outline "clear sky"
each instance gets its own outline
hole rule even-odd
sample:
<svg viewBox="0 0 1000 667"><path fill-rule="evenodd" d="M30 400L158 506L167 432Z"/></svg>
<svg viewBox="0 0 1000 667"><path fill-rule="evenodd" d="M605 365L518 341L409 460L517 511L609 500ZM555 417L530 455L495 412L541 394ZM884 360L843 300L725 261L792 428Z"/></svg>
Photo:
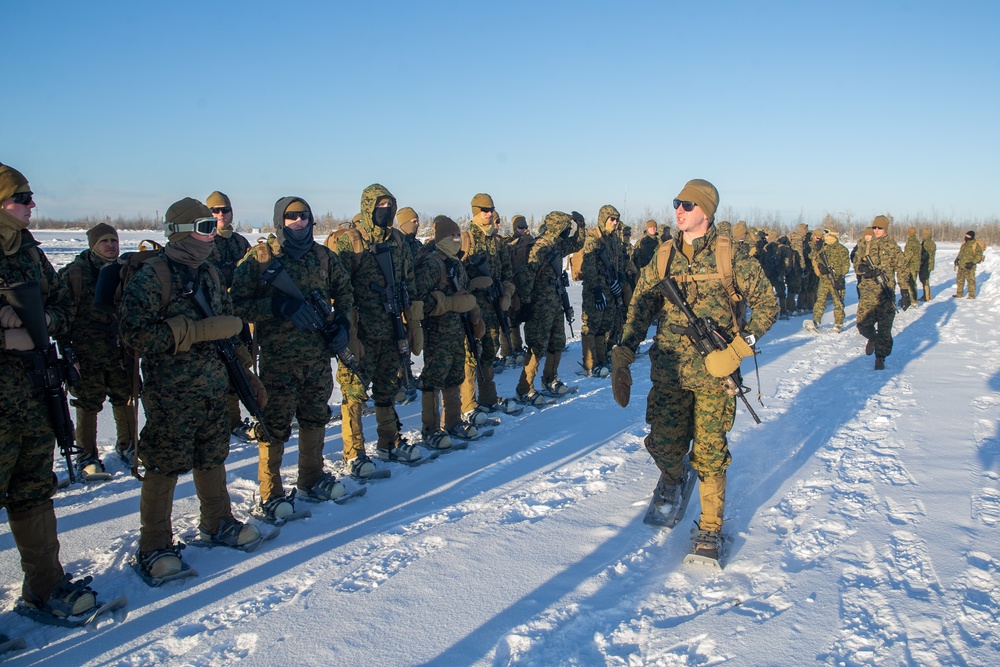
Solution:
<svg viewBox="0 0 1000 667"><path fill-rule="evenodd" d="M488 191L503 216L576 209L592 220L602 204L613 203L633 221L662 215L688 178L707 178L721 190L720 215L818 222L825 212L864 218L880 213L994 220L999 212L1000 2L587 2L214 2L31 1L8 7L0 50L7 68L0 159L29 177L42 217L159 215L181 196L203 199L216 188L231 195L239 223L269 223L274 201L287 194L305 197L317 213L355 214L363 187L378 181L421 214L467 215L473 194Z"/></svg>

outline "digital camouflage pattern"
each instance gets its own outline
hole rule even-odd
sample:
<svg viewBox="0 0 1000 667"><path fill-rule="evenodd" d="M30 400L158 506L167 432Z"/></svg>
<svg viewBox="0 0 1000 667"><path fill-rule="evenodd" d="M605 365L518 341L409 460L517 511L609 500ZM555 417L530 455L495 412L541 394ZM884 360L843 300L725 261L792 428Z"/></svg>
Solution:
<svg viewBox="0 0 1000 667"><path fill-rule="evenodd" d="M501 282L503 288L513 294L514 286L512 282L513 273L510 254L499 236L489 233L496 229L493 223L482 223L479 218L474 218L469 230L463 233L463 246L468 245L467 254L461 258L469 280L484 275L471 262L472 255L480 255L486 257L492 279ZM467 365L471 367L481 362L486 380L479 383L480 401L490 405L497 401L495 385L492 376L492 363L499 349L501 334L500 324L493 305L486 300L486 290L473 290L481 315L486 326L486 334L481 338L482 348L480 359L475 359L470 353L467 357ZM467 376L472 375L467 371Z"/></svg>
<svg viewBox="0 0 1000 667"><path fill-rule="evenodd" d="M216 268L219 272L221 281L227 288L232 286L236 267L251 247L249 241L239 233L233 232L226 237L219 233L215 238L213 250L208 259Z"/></svg>
<svg viewBox="0 0 1000 667"><path fill-rule="evenodd" d="M71 343L80 365L80 382L78 387L69 389L74 398L71 403L82 410L95 413L101 411L105 399L109 397L112 406L127 406L131 388L125 359L118 332L118 325L114 316L100 311L93 305L95 288L99 270L110 263L90 250L84 250L58 272L72 298L73 322L68 336L60 337L60 342Z"/></svg>
<svg viewBox="0 0 1000 667"><path fill-rule="evenodd" d="M0 351L0 507L6 507L9 512L24 512L47 503L56 490L56 479L53 473L55 438L45 405L43 390L31 387L23 358L5 351ZM50 316L49 331L51 337L68 334L72 315L71 297L55 270L30 233L26 229L21 231L20 249L9 255L0 251L0 288L31 280L44 284L45 312ZM0 329L0 350L3 349L3 333ZM0 306L7 302L0 296Z"/></svg>
<svg viewBox="0 0 1000 667"><path fill-rule="evenodd" d="M868 241L866 236L860 241L853 252L855 272L865 257L869 257L874 266L884 272L893 290L893 299L888 298L874 278L858 278L859 300L857 314L857 327L862 336L870 340L874 340L874 352L876 356L885 358L891 354L893 345L892 328L896 312L894 302L895 286L898 279L903 279L908 273L908 268L902 251L896 242L887 235L880 238L871 237Z"/></svg>
<svg viewBox="0 0 1000 667"><path fill-rule="evenodd" d="M415 291L417 299L423 301L425 314L423 324L425 338L423 358L424 366L420 376L419 384L422 391L427 391L460 385L465 378L466 336L460 313L449 311L437 316L428 316L439 304L432 293L436 291L450 297L459 292L448 277L450 271L455 273L461 286L467 287L468 279L464 266L460 261L449 258L437 249L423 256L415 270Z"/></svg>
<svg viewBox="0 0 1000 667"><path fill-rule="evenodd" d="M837 327L842 325L845 317L844 306L845 288L835 288L831 277L820 272L820 261L815 257L821 257L825 262L828 268L840 279L839 283L843 285L843 279L849 271L851 266L849 252L845 246L838 241L832 244L824 243L819 250L814 251L813 266L813 272L818 278L818 285L817 294L813 308L813 321L818 324L822 319L828 299L833 301L834 315L834 323ZM838 294L834 298L834 289Z"/></svg>
<svg viewBox="0 0 1000 667"><path fill-rule="evenodd" d="M597 224L586 233L582 252L583 256L582 271L582 321L581 336L589 336L602 337L611 332L620 321L624 321L625 313L610 289L610 285L624 270L621 242L617 229L610 233L604 228L608 217L621 217L615 206L605 205L599 211ZM600 290L603 295L606 306L605 310L598 310L595 306L595 289ZM611 267L610 275L597 253L603 249Z"/></svg>
<svg viewBox="0 0 1000 667"><path fill-rule="evenodd" d="M193 321L203 319L190 297L184 295L185 285L195 273L191 268L168 261L162 251L159 256L168 263L171 281L170 301L162 305L162 289L153 266L145 263L125 287L119 310L119 323L123 341L142 355L141 366L144 380L142 398L146 422L141 432L138 450L139 459L148 470L172 478L192 470L208 470L223 464L229 452L229 422L226 396L230 385L227 372L213 341L194 343L188 352L174 353L174 334L165 320L173 316L182 315ZM214 315L234 315L229 293L217 283L203 264L197 272L196 285L200 285Z"/></svg>
<svg viewBox="0 0 1000 667"><path fill-rule="evenodd" d="M687 336L670 330L671 324L687 328L688 322L679 309L668 301L659 287L659 255L642 270L632 301L621 344L634 352L645 337L650 323L657 322L657 331L650 353L652 389L647 400L647 420L652 428L645 444L662 472L676 471L693 438L691 463L701 478L722 475L730 460L725 433L732 427L736 399L726 393L722 379L712 376ZM772 289L759 261L733 253L733 277L737 290L753 315L741 330L760 339L774 323L779 308ZM677 282L696 317L711 317L728 336L734 331L733 311L722 279ZM716 228L711 224L705 236L694 241L694 261L690 262L681 251L683 235L679 232L671 241L676 249L668 273L672 277L716 273Z"/></svg>
<svg viewBox="0 0 1000 667"><path fill-rule="evenodd" d="M976 294L976 283L975 266L984 260L984 252L980 241L973 239L966 239L961 246L955 261L956 271L956 295L962 296L968 284L968 296L973 299Z"/></svg>
<svg viewBox="0 0 1000 667"><path fill-rule="evenodd" d="M919 278L923 286L925 300L929 300L931 294L929 280L930 282L930 276L935 267L936 251L936 244L930 237L929 230L924 232L924 237L921 242L921 259L919 271Z"/></svg>
<svg viewBox="0 0 1000 667"><path fill-rule="evenodd" d="M901 284L901 290L905 288L910 295L912 303L917 304L917 293L916 282L919 272L921 260L921 244L917 238L914 230L907 238L903 249L904 259L907 269L905 278Z"/></svg>

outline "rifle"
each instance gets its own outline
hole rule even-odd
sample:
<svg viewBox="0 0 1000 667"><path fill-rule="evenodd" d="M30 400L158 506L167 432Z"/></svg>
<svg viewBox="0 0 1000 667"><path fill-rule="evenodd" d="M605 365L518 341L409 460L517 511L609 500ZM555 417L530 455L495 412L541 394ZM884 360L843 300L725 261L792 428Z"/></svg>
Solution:
<svg viewBox="0 0 1000 667"><path fill-rule="evenodd" d="M884 296L893 306L895 311L898 312L898 308L895 301L895 289L891 286L885 273L874 265L870 258L870 255L866 253L865 257L860 261L859 266L867 266L869 276L880 286Z"/></svg>
<svg viewBox="0 0 1000 667"><path fill-rule="evenodd" d="M698 318L691 309L674 281L668 274L658 284L668 300L678 308L690 324L686 327L670 324L670 330L675 333L686 335L692 343L695 349L703 358L717 350L726 350L728 343L714 320L708 317ZM734 372L725 378L725 384L729 393L740 398L756 423L760 425L761 421L746 398L739 367Z"/></svg>
<svg viewBox="0 0 1000 667"><path fill-rule="evenodd" d="M83 451L75 444L74 424L71 419L64 382L74 387L78 385L80 378L76 367L77 359L70 346L65 344L59 345L60 351L50 340L41 290L37 280L10 285L0 289L0 293L22 321L34 345L34 350L10 352L29 361L31 366L27 371L32 387L43 389L45 406L59 449L66 462L70 483L76 483L76 478L72 456Z"/></svg>
<svg viewBox="0 0 1000 667"><path fill-rule="evenodd" d="M459 314L462 322L470 352L476 360L476 370L480 381L485 382L486 381L482 367L481 357L482 355L482 342L475 336L470 314L467 312ZM447 272L447 276L451 281L456 290L456 294L464 289L459 282L457 269L450 260L446 260Z"/></svg>
<svg viewBox="0 0 1000 667"><path fill-rule="evenodd" d="M618 273L612 266L607 254L607 249L606 245L601 245L597 252L598 258L604 266L604 270L603 274L610 286L617 281L619 285L617 294L612 293L619 306L619 317L625 318L626 306L622 295L621 286L621 280ZM620 344L621 340L621 330L619 330L616 344Z"/></svg>
<svg viewBox="0 0 1000 667"><path fill-rule="evenodd" d="M362 377L357 361L348 345L350 338L349 325L344 325L335 321L330 323L327 319L331 312L329 302L318 290L313 289L307 299L285 270L279 259L274 258L260 276L261 283L272 287L289 297L307 303L310 307L309 320L303 330L312 333L319 333L323 338L329 350L366 385L367 383Z"/></svg>
<svg viewBox="0 0 1000 667"><path fill-rule="evenodd" d="M237 357L232 338L214 341L218 353L225 366L231 382L238 395L240 400L257 422L260 433L267 442L271 441L270 435L262 419L262 409L245 370ZM196 286L194 277L185 284L183 295L190 297L192 301L203 317L208 318L214 315L210 305L200 285Z"/></svg>
<svg viewBox="0 0 1000 667"><path fill-rule="evenodd" d="M393 335L396 342L403 372L405 385L404 390L407 394L415 394L416 382L411 369L412 360L405 326L402 319L402 315L410 306L409 295L404 285L395 279L390 246L387 242L376 244L375 259L385 279L386 285L383 289L373 281L369 287L381 295L385 310L393 317Z"/></svg>
<svg viewBox="0 0 1000 667"><path fill-rule="evenodd" d="M570 302L569 296L567 290L569 283L569 277L566 271L562 266L562 256L557 245L552 251L549 256L548 261L557 277L554 284L560 297L565 318L570 327L571 337L575 335L573 331L572 325L575 320L575 314Z"/></svg>
<svg viewBox="0 0 1000 667"><path fill-rule="evenodd" d="M839 290L845 287L837 285L838 281L843 285L843 277L836 275L830 267L827 261L823 250L821 248L816 255L818 262L820 273L826 276L830 279L833 289L833 300L842 310L845 305L839 294Z"/></svg>
<svg viewBox="0 0 1000 667"><path fill-rule="evenodd" d="M501 307L500 300L503 294L502 285L491 274L489 264L486 257L483 253L477 253L469 257L469 262L481 275L489 277L494 281L485 291L486 301L492 305L509 350L514 350L511 337L511 327L508 315ZM457 283L455 289L461 289Z"/></svg>

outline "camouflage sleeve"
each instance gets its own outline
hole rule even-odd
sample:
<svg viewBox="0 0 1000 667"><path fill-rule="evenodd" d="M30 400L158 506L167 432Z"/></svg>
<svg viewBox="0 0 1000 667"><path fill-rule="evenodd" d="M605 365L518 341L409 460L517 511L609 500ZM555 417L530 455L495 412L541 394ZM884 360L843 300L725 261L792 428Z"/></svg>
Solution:
<svg viewBox="0 0 1000 667"><path fill-rule="evenodd" d="M416 299L424 302L424 313L432 312L438 303L431 295L438 287L440 279L440 270L438 262L427 256L415 269L414 274L415 295Z"/></svg>
<svg viewBox="0 0 1000 667"><path fill-rule="evenodd" d="M834 252L829 255L832 270L838 275L845 277L850 270L851 265L848 251L846 247L838 244L834 248Z"/></svg>
<svg viewBox="0 0 1000 667"><path fill-rule="evenodd" d="M506 282L513 282L513 271L512 260L507 245L498 236L496 243L501 264L500 280Z"/></svg>
<svg viewBox="0 0 1000 667"><path fill-rule="evenodd" d="M896 242L892 242L890 252L892 259L892 266L897 278L897 283L901 286L906 285L910 271L910 265L903 251Z"/></svg>
<svg viewBox="0 0 1000 667"><path fill-rule="evenodd" d="M256 257L252 254L247 254L236 267L230 292L235 314L247 322L258 322L272 318L271 299L270 290L262 290L258 288L260 270Z"/></svg>
<svg viewBox="0 0 1000 667"><path fill-rule="evenodd" d="M650 262L642 269L629 307L627 320L624 326L622 337L622 344L634 352L645 337L649 327L664 305L664 296L657 286L660 280L655 260Z"/></svg>
<svg viewBox="0 0 1000 667"><path fill-rule="evenodd" d="M540 263L544 261L543 256L544 250L548 249L547 245L536 242L532 247L527 260L521 271L517 274L519 279L516 285L521 299L522 303L528 303L531 301L535 280L538 274Z"/></svg>
<svg viewBox="0 0 1000 667"><path fill-rule="evenodd" d="M404 241L401 245L403 274L401 279L406 289L411 302L417 300L415 296L414 273L414 266L415 258L411 252L409 244Z"/></svg>
<svg viewBox="0 0 1000 667"><path fill-rule="evenodd" d="M70 335L76 303L70 287L67 281L62 279L43 252L39 250L41 257L40 271L49 284L49 290L45 305L45 312L49 317L49 335L54 339L66 337Z"/></svg>
<svg viewBox="0 0 1000 667"><path fill-rule="evenodd" d="M160 314L162 294L162 289L153 266L146 263L132 278L126 286L119 309L119 325L123 342L143 354L168 354L173 351L174 339L172 331Z"/></svg>
<svg viewBox="0 0 1000 667"><path fill-rule="evenodd" d="M759 339L768 331L777 319L779 309L776 296L769 281L763 272L760 263L748 257L744 258L737 257L734 263L734 278L737 288L751 310L751 318L744 329Z"/></svg>
<svg viewBox="0 0 1000 667"><path fill-rule="evenodd" d="M577 225L574 234L570 235L568 239L561 239L560 242L562 255L565 256L573 253L583 248L586 236L588 236L586 228L582 225Z"/></svg>
<svg viewBox="0 0 1000 667"><path fill-rule="evenodd" d="M354 299L353 290L348 273L337 254L323 247L323 251L329 253L329 267L327 283L327 293L329 298L333 299L335 317L342 317L349 318L354 307Z"/></svg>
<svg viewBox="0 0 1000 667"><path fill-rule="evenodd" d="M591 289L604 285L600 278L598 252L600 248L600 242L592 233L586 235L582 249L583 257L580 271L584 288Z"/></svg>

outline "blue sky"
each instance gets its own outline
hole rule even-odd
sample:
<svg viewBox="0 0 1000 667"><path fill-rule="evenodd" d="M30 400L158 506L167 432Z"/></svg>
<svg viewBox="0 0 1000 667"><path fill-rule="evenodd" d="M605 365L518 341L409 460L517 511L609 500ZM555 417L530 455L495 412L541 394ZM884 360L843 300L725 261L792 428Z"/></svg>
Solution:
<svg viewBox="0 0 1000 667"><path fill-rule="evenodd" d="M8 67L0 160L26 173L43 217L160 215L172 201L221 189L233 198L237 221L256 225L270 220L274 201L285 195L303 196L317 212L354 215L364 187L378 181L419 213L466 216L474 193L489 192L504 216L576 209L594 219L601 204L612 203L635 222L663 214L688 178L707 178L721 190L720 214L817 222L827 212L863 219L882 212L973 220L997 217L1000 89L1000 2L383 2L35 2L20 4L0 46Z"/></svg>

